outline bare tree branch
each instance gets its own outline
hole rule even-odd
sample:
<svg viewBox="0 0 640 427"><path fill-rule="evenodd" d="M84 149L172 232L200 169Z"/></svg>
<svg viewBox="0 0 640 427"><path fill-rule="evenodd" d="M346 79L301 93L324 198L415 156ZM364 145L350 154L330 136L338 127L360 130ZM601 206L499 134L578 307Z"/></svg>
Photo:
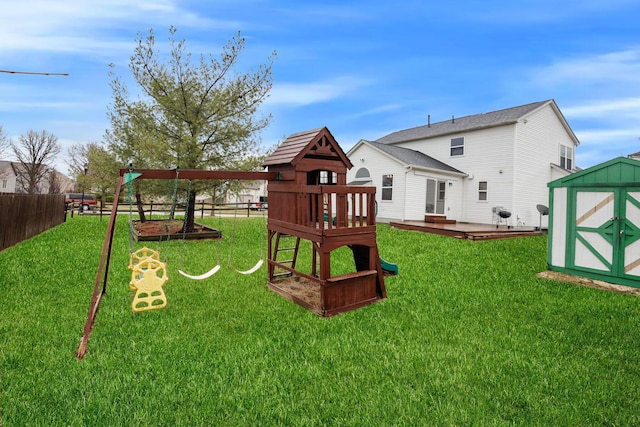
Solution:
<svg viewBox="0 0 640 427"><path fill-rule="evenodd" d="M21 190L29 194L36 194L44 192L42 187L47 182L50 169L54 169L50 166L59 153L61 148L55 136L45 131L38 132L31 130L17 138L18 142L10 142L11 148L21 167L17 174L17 182L20 186Z"/></svg>

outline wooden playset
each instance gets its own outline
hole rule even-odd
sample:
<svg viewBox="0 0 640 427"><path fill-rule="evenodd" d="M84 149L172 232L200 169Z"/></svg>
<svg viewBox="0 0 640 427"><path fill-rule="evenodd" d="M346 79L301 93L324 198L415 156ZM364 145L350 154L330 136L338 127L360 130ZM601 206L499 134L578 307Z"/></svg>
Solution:
<svg viewBox="0 0 640 427"><path fill-rule="evenodd" d="M314 313L326 317L352 310L386 298L383 264L378 254L375 217L375 187L346 186L346 171L353 166L328 129L326 127L291 135L263 163L269 172L179 170L180 179L193 180L267 180L269 203L267 221L268 242L267 253L268 288ZM176 170L121 169L87 318L80 344L76 354L79 359L84 357L102 295L106 292L109 263L121 187L133 179L176 179ZM165 265L155 258L153 252L137 252L131 258L132 279L129 287L137 292L132 307L141 311L167 303L161 286L168 280ZM353 254L355 272L333 276L331 270L331 253L342 247L349 247ZM311 265L304 269L300 268L304 260L298 259L301 241L309 241L312 248ZM199 276L191 276L181 272L184 276L200 280L212 276L211 271Z"/></svg>
<svg viewBox="0 0 640 427"><path fill-rule="evenodd" d="M268 225L268 285L271 290L322 316L329 316L358 308L386 297L383 272L377 248L375 217L375 187L346 186L346 172L353 166L326 127L292 135L283 142L263 163L269 171L277 173L280 179L268 181L269 202ZM331 253L342 246L348 246L353 252L356 272L335 276L331 275ZM299 244L301 239L310 241L313 249L311 274L305 274L296 269ZM296 292L307 287L306 292Z"/></svg>

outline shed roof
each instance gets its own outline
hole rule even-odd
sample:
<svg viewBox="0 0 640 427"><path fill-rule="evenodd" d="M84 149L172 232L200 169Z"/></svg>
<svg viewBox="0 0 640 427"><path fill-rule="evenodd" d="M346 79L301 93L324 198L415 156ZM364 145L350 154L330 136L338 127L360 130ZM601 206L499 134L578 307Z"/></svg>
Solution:
<svg viewBox="0 0 640 427"><path fill-rule="evenodd" d="M438 136L504 125L515 123L534 111L548 104L552 105L554 110L572 138L579 143L556 104L554 100L546 100L491 112L453 118L450 120L442 121L408 129L394 132L378 139L377 142L387 144L391 144L422 139L426 139Z"/></svg>
<svg viewBox="0 0 640 427"><path fill-rule="evenodd" d="M446 172L464 175L467 174L442 162L430 156L418 151L402 147L375 142L362 140L361 142L369 145L374 148L383 152L389 156L397 160L407 166L430 169L439 170Z"/></svg>
<svg viewBox="0 0 640 427"><path fill-rule="evenodd" d="M265 159L261 166L266 166L290 164L295 166L300 160L306 157L339 160L349 168L353 166L327 127L323 127L292 134L279 145L274 152Z"/></svg>
<svg viewBox="0 0 640 427"><path fill-rule="evenodd" d="M567 187L578 187L604 185L617 187L626 186L640 186L640 161L623 157L618 157L613 159L558 179L548 183L548 188Z"/></svg>

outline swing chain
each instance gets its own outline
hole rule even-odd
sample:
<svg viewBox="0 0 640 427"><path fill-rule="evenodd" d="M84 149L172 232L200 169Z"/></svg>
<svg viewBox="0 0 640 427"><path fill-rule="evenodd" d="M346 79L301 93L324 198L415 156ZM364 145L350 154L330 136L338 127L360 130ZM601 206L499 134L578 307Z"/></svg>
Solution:
<svg viewBox="0 0 640 427"><path fill-rule="evenodd" d="M158 252L162 253L161 249L163 236L166 231L166 247L170 247L169 246L171 235L171 231L175 214L177 191L179 176L179 170L176 166L176 175L173 181L173 191L171 188L171 181L169 181L167 186L168 190L167 196L172 193L171 198L171 204L168 219L163 220L163 231L159 233L158 248ZM166 262L168 255L165 253L164 257ZM165 201L165 207L167 206L166 199Z"/></svg>
<svg viewBox="0 0 640 427"><path fill-rule="evenodd" d="M232 231L231 243L229 251L228 265L236 271L242 274L249 274L254 272L261 266L264 261L265 227L266 229L265 218L265 213L263 209L262 216L261 236L260 241L260 259L256 265L252 268L246 271L240 271L234 268L231 262L232 258L233 247L235 242L236 236L236 225L237 221L238 201L238 196L236 193L236 198ZM266 192L266 186L264 191Z"/></svg>
<svg viewBox="0 0 640 427"><path fill-rule="evenodd" d="M186 205L185 209L184 220L182 228L182 249L180 253L178 264L180 266L182 266L183 255L185 250L185 246L187 227L187 221L189 214L189 209L191 193L191 180L188 180L187 187Z"/></svg>
<svg viewBox="0 0 640 427"><path fill-rule="evenodd" d="M133 183L132 185L133 179L131 178L132 170L131 164L128 170L129 175L128 178L128 182L129 214L129 242L130 254L133 254L134 250L134 240L133 235L134 231L133 220L133 199L132 195L133 189Z"/></svg>

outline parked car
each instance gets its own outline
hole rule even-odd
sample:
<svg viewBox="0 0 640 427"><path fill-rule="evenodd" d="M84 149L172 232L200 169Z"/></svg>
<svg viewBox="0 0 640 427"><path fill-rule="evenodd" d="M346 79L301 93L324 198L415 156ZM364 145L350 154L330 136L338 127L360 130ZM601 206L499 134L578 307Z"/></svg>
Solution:
<svg viewBox="0 0 640 427"><path fill-rule="evenodd" d="M268 209L268 198L263 196L260 196L259 202L251 202L249 206L251 210L259 210Z"/></svg>
<svg viewBox="0 0 640 427"><path fill-rule="evenodd" d="M94 210L97 204L96 200L94 196L90 194L74 193L69 193L65 195L65 204L71 204L75 205L82 206L82 211Z"/></svg>

